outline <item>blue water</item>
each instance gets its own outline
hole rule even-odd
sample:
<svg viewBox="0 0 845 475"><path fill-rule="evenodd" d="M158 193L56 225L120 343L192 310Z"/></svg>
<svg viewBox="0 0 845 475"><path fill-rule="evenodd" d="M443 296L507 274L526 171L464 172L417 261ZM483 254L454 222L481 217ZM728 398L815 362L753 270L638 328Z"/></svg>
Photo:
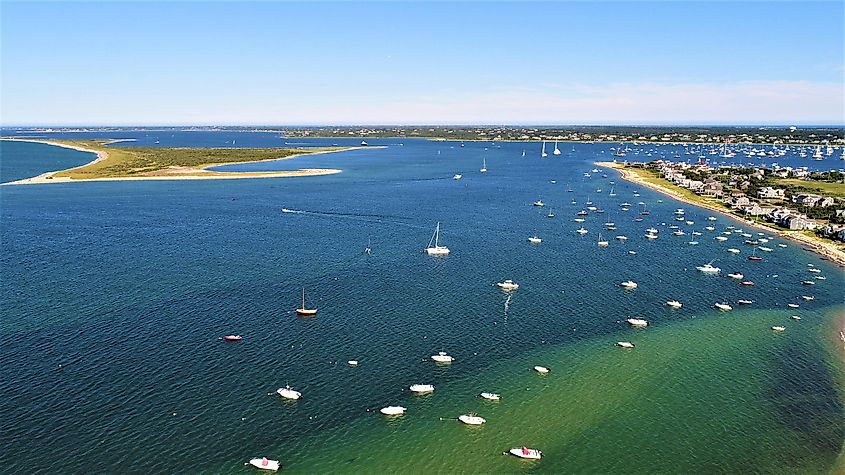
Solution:
<svg viewBox="0 0 845 475"><path fill-rule="evenodd" d="M96 157L93 153L84 152L37 143L27 143L7 141L0 141L0 183L14 181L35 176L48 171L57 171L82 165L89 162Z"/></svg>
<svg viewBox="0 0 845 475"><path fill-rule="evenodd" d="M781 336L794 338L787 381L778 380L784 367L767 365L777 359L760 340L746 352L734 350L742 341L725 340L738 367L764 368L771 380L732 396L732 376L722 372L720 352L707 353L662 376L652 375L661 384L695 385L682 375L696 367L714 368L706 377L722 385L698 387L676 410L711 419L720 415L696 413L704 400L759 408L765 415L743 415L754 430L739 431L738 440L752 446L760 437L768 441L758 458L782 452L824 472L843 444L840 364L820 349L831 308L842 310L843 271L788 242L757 263L746 261L750 248L737 233L721 244L713 238L728 225L745 226L721 215L714 224L704 219L712 214L622 181L611 171L582 176L607 155L608 144L565 145L563 156L544 160L520 152L535 145L372 140L376 148L222 168L242 170L339 167L341 174L301 178L207 181L81 183L2 187L0 366L0 464L13 473L46 466L65 472L234 472L250 457L271 452L306 473L320 441L339 434L376 444L379 428L357 430L373 408L408 400L401 388L418 381L458 388L476 375L538 352L590 356L591 341L633 338L622 321L632 315L647 317L657 329L666 328L666 345L675 327L727 318L711 309L714 302L751 298L767 339L766 309L779 319L791 313L786 303L801 303L802 324ZM696 450L721 454L722 466L697 463L686 447L671 453L682 468L731 472L748 469L742 458L709 434L696 441ZM796 399L816 401L800 407L801 419L815 421L810 428L793 419L771 419L772 411ZM452 255L433 259L422 252L437 222ZM587 216L587 236L576 235L575 213L590 199L606 213ZM186 132L175 145L212 146L229 136ZM287 382L307 395L299 404L285 404L269 394ZM583 441L585 453L607 454L613 431ZM313 319L296 318L301 286L320 313ZM450 351L460 364L435 369L426 358L440 349ZM35 160L45 149L33 144L17 144L25 150L1 161ZM687 236L672 236L673 210L686 208ZM646 202L651 214L638 223L635 204L628 213L618 210L621 201ZM251 146L280 138L240 132L235 146ZM493 285L510 277L522 286L510 299ZM694 268L716 258L722 276L703 276ZM808 289L808 262L820 268L827 279ZM747 289L723 275L737 269L758 285ZM656 407L637 416L656 423L671 415ZM336 453L324 447L336 471L341 471L342 441ZM640 453L638 472L663 465ZM217 339L232 332L244 335L244 341L230 345ZM601 471L594 466L563 465L557 471ZM643 240L644 229L653 226L661 231L657 241ZM668 311L663 304L671 298L685 302L681 311ZM304 147L347 142L327 139L301 141ZM692 229L703 231L699 246L688 246ZM605 250L595 246L599 231L612 242ZM629 278L640 288L626 293L618 284ZM349 372L347 359L360 359L363 366ZM526 238L536 232L544 243L530 246ZM605 221L615 221L619 230L604 232ZM584 373L585 380L602 377L597 369ZM530 206L539 197L548 204L543 210ZM612 239L618 233L630 237L625 244ZM812 292L816 300L806 303L799 296ZM727 254L727 247L740 247L742 255ZM478 173L483 157L490 172ZM625 420L624 408L610 415ZM425 473L425 464L406 469ZM729 318L744 318L739 307Z"/></svg>

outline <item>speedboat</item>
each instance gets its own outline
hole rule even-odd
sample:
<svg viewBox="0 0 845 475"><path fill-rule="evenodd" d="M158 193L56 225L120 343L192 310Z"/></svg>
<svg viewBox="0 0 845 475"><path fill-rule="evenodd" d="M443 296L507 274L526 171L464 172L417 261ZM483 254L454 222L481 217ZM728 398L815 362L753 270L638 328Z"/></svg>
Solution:
<svg viewBox="0 0 845 475"><path fill-rule="evenodd" d="M581 218L575 218L574 221L577 222L581 223L585 222L585 219Z"/></svg>
<svg viewBox="0 0 845 475"><path fill-rule="evenodd" d="M742 252L738 249L734 248L731 248L727 249L727 252L734 253L738 253Z"/></svg>
<svg viewBox="0 0 845 475"><path fill-rule="evenodd" d="M223 337L224 340L229 341L239 341L243 339L244 338L240 335L227 335Z"/></svg>
<svg viewBox="0 0 845 475"><path fill-rule="evenodd" d="M728 278L729 276L730 278L740 280L744 278L744 275L740 273L732 273L728 274Z"/></svg>
<svg viewBox="0 0 845 475"><path fill-rule="evenodd" d="M796 320L796 321L801 320L801 317L797 315L793 315L792 317L791 315L791 319Z"/></svg>
<svg viewBox="0 0 845 475"><path fill-rule="evenodd" d="M475 413L471 413L463 415L458 417L458 420L468 425L481 425L485 423L486 419L476 415Z"/></svg>
<svg viewBox="0 0 845 475"><path fill-rule="evenodd" d="M790 303L786 305L790 308L799 308L799 304L791 303Z"/></svg>
<svg viewBox="0 0 845 475"><path fill-rule="evenodd" d="M503 282L500 282L496 284L498 287L504 291L513 291L518 289L520 285L516 283L511 280L512 279L508 279Z"/></svg>
<svg viewBox="0 0 845 475"><path fill-rule="evenodd" d="M743 281L742 280L741 285L748 286L753 286L755 285L753 281Z"/></svg>
<svg viewBox="0 0 845 475"><path fill-rule="evenodd" d="M625 281L620 284L621 286L627 289L633 289L637 288L638 284L634 281L628 280L629 281Z"/></svg>
<svg viewBox="0 0 845 475"><path fill-rule="evenodd" d="M637 254L636 251L630 250L628 252L629 255L635 255Z"/></svg>
<svg viewBox="0 0 845 475"><path fill-rule="evenodd" d="M545 206L544 202L542 200L539 199L531 204L533 204L533 206L541 207Z"/></svg>
<svg viewBox="0 0 845 475"><path fill-rule="evenodd" d="M753 301L751 300L741 299L736 302L739 304L744 305L748 305L753 304Z"/></svg>
<svg viewBox="0 0 845 475"><path fill-rule="evenodd" d="M685 232L681 230L678 230L673 232L673 235L680 236L682 236L686 234Z"/></svg>
<svg viewBox="0 0 845 475"><path fill-rule="evenodd" d="M532 449L525 447L520 448L513 448L509 450L509 453L520 458L537 460L541 459L542 455L541 451L536 449Z"/></svg>
<svg viewBox="0 0 845 475"><path fill-rule="evenodd" d="M630 318L626 320L631 326L638 327L644 327L648 326L648 321L644 319L632 318Z"/></svg>
<svg viewBox="0 0 845 475"><path fill-rule="evenodd" d="M716 228L712 226L708 226L704 228L708 231L714 231L715 229Z"/></svg>
<svg viewBox="0 0 845 475"><path fill-rule="evenodd" d="M802 295L801 298L806 301L812 301L816 298L814 296Z"/></svg>
<svg viewBox="0 0 845 475"><path fill-rule="evenodd" d="M417 393L429 393L434 391L434 386L429 384L416 384L409 387L410 391Z"/></svg>
<svg viewBox="0 0 845 475"><path fill-rule="evenodd" d="M404 414L407 408L399 406L389 406L381 409L380 408L380 412L385 415L400 415Z"/></svg>
<svg viewBox="0 0 845 475"><path fill-rule="evenodd" d="M696 269L701 272L711 274L715 274L720 272L720 268L711 265L711 263L708 263L703 266L697 266Z"/></svg>
<svg viewBox="0 0 845 475"><path fill-rule="evenodd" d="M251 459L248 463L253 466L259 469L271 471L278 471L280 467L280 462L277 460L271 460L266 457L256 458Z"/></svg>
<svg viewBox="0 0 845 475"><path fill-rule="evenodd" d="M454 358L446 353L447 352L440 352L436 355L431 356L431 359L438 363L450 363L454 361Z"/></svg>
<svg viewBox="0 0 845 475"><path fill-rule="evenodd" d="M280 388L276 391L278 395L287 399L296 400L301 398L301 393L293 389L289 386L285 386L284 388Z"/></svg>
<svg viewBox="0 0 845 475"><path fill-rule="evenodd" d="M588 214L589 213L585 210L582 210L577 213L577 216L587 216Z"/></svg>
<svg viewBox="0 0 845 475"><path fill-rule="evenodd" d="M542 239L535 235L536 236L530 236L528 239L529 242L533 244L538 244L542 242Z"/></svg>
<svg viewBox="0 0 845 475"><path fill-rule="evenodd" d="M715 221L718 219L714 216L710 216L706 219L709 221Z"/></svg>
<svg viewBox="0 0 845 475"><path fill-rule="evenodd" d="M656 234L650 233L646 233L644 237L648 239L658 239L658 235Z"/></svg>
<svg viewBox="0 0 845 475"><path fill-rule="evenodd" d="M820 276L815 276L815 279L818 280L826 280L826 277L824 276L818 275Z"/></svg>
<svg viewBox="0 0 845 475"><path fill-rule="evenodd" d="M728 238L727 238L723 236L717 236L715 239L718 241L727 241Z"/></svg>
<svg viewBox="0 0 845 475"><path fill-rule="evenodd" d="M684 305L682 303L676 300L671 300L666 302L666 305L671 307L674 308L680 308Z"/></svg>
<svg viewBox="0 0 845 475"><path fill-rule="evenodd" d="M688 245L697 245L700 243L697 241L690 241L689 240Z"/></svg>
<svg viewBox="0 0 845 475"><path fill-rule="evenodd" d="M778 243L778 247L785 248L788 246L785 244L780 243L779 245Z"/></svg>
<svg viewBox="0 0 845 475"><path fill-rule="evenodd" d="M479 395L483 398L487 400L495 401L499 401L501 398L500 394L485 392L483 392Z"/></svg>
<svg viewBox="0 0 845 475"><path fill-rule="evenodd" d="M657 234L659 231L655 228L651 227L646 230L647 233L653 234Z"/></svg>
<svg viewBox="0 0 845 475"><path fill-rule="evenodd" d="M634 348L634 344L630 342L627 342L623 341L621 342L617 342L616 345L617 346L624 348Z"/></svg>
<svg viewBox="0 0 845 475"><path fill-rule="evenodd" d="M771 328L772 330L777 332L781 332L785 331L785 327L781 326L772 326Z"/></svg>
<svg viewBox="0 0 845 475"><path fill-rule="evenodd" d="M535 371L542 374L546 374L550 372L550 369L542 366L535 366L533 367L534 371Z"/></svg>
<svg viewBox="0 0 845 475"><path fill-rule="evenodd" d="M815 285L815 282L811 280L805 280L801 282L804 285Z"/></svg>
<svg viewBox="0 0 845 475"><path fill-rule="evenodd" d="M357 366L359 364L358 360L348 360L347 362L349 366Z"/></svg>
<svg viewBox="0 0 845 475"><path fill-rule="evenodd" d="M717 303L713 305L715 306L714 307L722 311L728 311L732 310L732 308L729 304L725 303Z"/></svg>

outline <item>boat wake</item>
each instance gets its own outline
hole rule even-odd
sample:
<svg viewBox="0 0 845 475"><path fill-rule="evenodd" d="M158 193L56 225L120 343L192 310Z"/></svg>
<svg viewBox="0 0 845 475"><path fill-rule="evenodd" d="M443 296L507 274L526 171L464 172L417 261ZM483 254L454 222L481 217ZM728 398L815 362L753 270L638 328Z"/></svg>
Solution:
<svg viewBox="0 0 845 475"><path fill-rule="evenodd" d="M373 214L357 213L347 213L323 211L300 210L285 208L280 208L283 213L315 216L348 218L355 219L363 218L367 219L384 220L392 220L409 221L412 219L404 216Z"/></svg>

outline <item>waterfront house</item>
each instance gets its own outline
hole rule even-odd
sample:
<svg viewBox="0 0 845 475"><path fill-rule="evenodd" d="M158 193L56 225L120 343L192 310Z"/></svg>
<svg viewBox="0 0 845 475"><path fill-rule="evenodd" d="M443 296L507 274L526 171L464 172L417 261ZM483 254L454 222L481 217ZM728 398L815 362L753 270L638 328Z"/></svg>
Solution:
<svg viewBox="0 0 845 475"><path fill-rule="evenodd" d="M781 200L785 199L785 190L777 188L769 187L764 187L757 191L757 197L761 199L777 199Z"/></svg>
<svg viewBox="0 0 845 475"><path fill-rule="evenodd" d="M826 197L814 194L799 194L792 197L792 202L802 206L813 207L821 207L832 206L835 200L831 197Z"/></svg>

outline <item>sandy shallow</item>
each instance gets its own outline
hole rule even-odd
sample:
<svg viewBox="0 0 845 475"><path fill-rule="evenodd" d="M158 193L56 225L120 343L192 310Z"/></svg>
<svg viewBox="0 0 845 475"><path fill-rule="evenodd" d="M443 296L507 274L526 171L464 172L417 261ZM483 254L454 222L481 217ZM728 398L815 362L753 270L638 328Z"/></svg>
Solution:
<svg viewBox="0 0 845 475"><path fill-rule="evenodd" d="M202 168L184 167L172 167L157 171L150 175L134 177L110 177L77 179L55 176L57 173L82 168L105 160L108 156L107 151L97 151L74 145L46 140L5 138L1 140L24 142L40 143L96 154L95 159L88 163L69 169L46 172L37 176L6 183L0 185L24 185L81 182L116 181L181 180L205 180L296 177L316 176L342 173L341 169L306 168L297 170L266 172L220 172L207 169L223 165L232 165L291 159L304 156L345 151L366 148L385 148L383 147L351 147L335 150L330 150L292 155L287 157L263 160L212 164ZM116 143L132 139L117 139L106 143Z"/></svg>

